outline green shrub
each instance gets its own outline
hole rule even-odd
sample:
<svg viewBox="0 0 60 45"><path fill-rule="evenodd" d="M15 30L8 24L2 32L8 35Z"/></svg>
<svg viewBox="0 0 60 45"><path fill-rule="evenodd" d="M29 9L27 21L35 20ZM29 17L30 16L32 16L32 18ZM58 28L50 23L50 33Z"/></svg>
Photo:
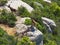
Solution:
<svg viewBox="0 0 60 45"><path fill-rule="evenodd" d="M14 45L15 44L15 40L13 36L9 36L6 31L4 31L1 27L0 29L0 45Z"/></svg>
<svg viewBox="0 0 60 45"><path fill-rule="evenodd" d="M0 36L3 36L4 34L4 32L2 28L0 28Z"/></svg>
<svg viewBox="0 0 60 45"><path fill-rule="evenodd" d="M15 22L13 21L9 21L8 23L9 27L14 27L15 26Z"/></svg>
<svg viewBox="0 0 60 45"><path fill-rule="evenodd" d="M28 37L24 36L18 43L18 45L36 45L34 41L33 43Z"/></svg>
<svg viewBox="0 0 60 45"><path fill-rule="evenodd" d="M48 43L44 44L45 45L57 45L55 41L52 40L48 40Z"/></svg>
<svg viewBox="0 0 60 45"><path fill-rule="evenodd" d="M20 15L22 17L29 17L30 15L30 14L27 9L23 8L25 7L21 7L19 8L18 9L18 15Z"/></svg>
<svg viewBox="0 0 60 45"><path fill-rule="evenodd" d="M36 27L40 30L42 30L44 28L38 23L37 22Z"/></svg>
<svg viewBox="0 0 60 45"><path fill-rule="evenodd" d="M30 19L25 19L25 24L27 25L31 25L32 24L32 20Z"/></svg>
<svg viewBox="0 0 60 45"><path fill-rule="evenodd" d="M15 24L16 18L13 13L10 12L9 14L6 10L2 10L1 14L0 15L0 23L5 24L6 24L13 27Z"/></svg>
<svg viewBox="0 0 60 45"><path fill-rule="evenodd" d="M46 27L41 25L38 23L36 23L36 28L40 30L41 32L46 33L46 28L45 30Z"/></svg>
<svg viewBox="0 0 60 45"><path fill-rule="evenodd" d="M0 0L0 6L5 5L6 2L7 4L7 0Z"/></svg>

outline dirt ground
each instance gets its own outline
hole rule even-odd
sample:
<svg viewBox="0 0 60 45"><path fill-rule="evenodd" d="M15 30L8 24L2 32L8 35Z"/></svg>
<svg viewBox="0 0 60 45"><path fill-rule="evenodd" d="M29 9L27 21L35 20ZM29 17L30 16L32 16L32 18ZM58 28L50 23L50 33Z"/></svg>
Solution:
<svg viewBox="0 0 60 45"><path fill-rule="evenodd" d="M0 24L0 27L4 29L8 34L9 35L14 35L16 32L16 28L15 27L13 28L9 27L6 25Z"/></svg>

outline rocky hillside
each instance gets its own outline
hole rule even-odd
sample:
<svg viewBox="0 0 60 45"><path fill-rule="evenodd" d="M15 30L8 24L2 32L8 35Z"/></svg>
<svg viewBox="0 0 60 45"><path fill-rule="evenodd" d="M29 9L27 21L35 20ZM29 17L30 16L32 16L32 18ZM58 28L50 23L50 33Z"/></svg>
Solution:
<svg viewBox="0 0 60 45"><path fill-rule="evenodd" d="M0 0L0 45L60 45L60 27L59 29L60 25L60 1L58 0Z"/></svg>

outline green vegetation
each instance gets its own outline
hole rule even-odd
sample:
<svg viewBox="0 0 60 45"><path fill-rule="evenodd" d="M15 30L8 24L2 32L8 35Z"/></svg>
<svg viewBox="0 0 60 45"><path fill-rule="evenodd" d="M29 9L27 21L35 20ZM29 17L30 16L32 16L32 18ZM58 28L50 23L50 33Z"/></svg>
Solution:
<svg viewBox="0 0 60 45"><path fill-rule="evenodd" d="M36 45L35 42L31 42L31 40L27 37L26 36L22 38L21 41L18 42L18 45Z"/></svg>
<svg viewBox="0 0 60 45"><path fill-rule="evenodd" d="M32 20L30 19L25 19L25 24L27 25L31 25L32 24Z"/></svg>
<svg viewBox="0 0 60 45"><path fill-rule="evenodd" d="M46 27L41 25L38 23L35 24L35 25L37 29L39 29L42 33L46 33L46 28L45 30Z"/></svg>
<svg viewBox="0 0 60 45"><path fill-rule="evenodd" d="M35 42L31 42L31 41L28 37L24 37L21 39L19 39L19 40L12 36L9 36L1 27L0 29L0 45L35 45ZM17 41L17 42L16 43L16 41Z"/></svg>
<svg viewBox="0 0 60 45"><path fill-rule="evenodd" d="M6 5L4 4L7 3L7 0L0 0L0 6Z"/></svg>
<svg viewBox="0 0 60 45"><path fill-rule="evenodd" d="M20 15L22 17L29 17L30 15L30 14L27 9L26 9L23 7L19 7L18 10L18 15Z"/></svg>
<svg viewBox="0 0 60 45"><path fill-rule="evenodd" d="M45 45L57 45L55 41L53 41L49 40Z"/></svg>
<svg viewBox="0 0 60 45"><path fill-rule="evenodd" d="M56 2L60 7L60 0L56 1L58 0L52 0L52 2Z"/></svg>
<svg viewBox="0 0 60 45"><path fill-rule="evenodd" d="M34 11L30 14L27 9L26 9L23 7L19 7L17 12L17 16L18 15L22 17L29 17L37 22L35 26L37 27L35 28L38 28L42 33L43 31L44 39L44 45L60 45L60 0L52 0L52 3L51 4L47 3L42 0L21 0L27 3L32 7L34 8ZM17 44L16 43L16 39L13 39L13 37L6 35L8 34L4 31L1 30L4 30L0 28L0 45L35 45L36 44L31 44L31 41L26 37L21 38L23 39L18 40ZM12 12L11 13L6 11L7 10L3 10L1 11L0 12L0 22L1 24L10 25L8 26L13 27L15 24L16 18ZM53 30L53 33L52 34L48 33L48 31L46 30L48 30L43 23L41 17L46 17L51 19L54 20L57 26L57 28L56 26ZM26 25L31 25L32 24L32 20L28 19L26 19L25 22ZM6 5L4 4L8 1L6 0L0 0L0 6L2 5ZM41 3L44 8L42 8L33 2L36 2ZM13 42L15 43L12 43Z"/></svg>
<svg viewBox="0 0 60 45"><path fill-rule="evenodd" d="M5 24L6 24L11 27L13 27L15 24L16 18L13 13L11 13L7 12L5 9L1 11L0 18L0 23Z"/></svg>
<svg viewBox="0 0 60 45"><path fill-rule="evenodd" d="M44 35L44 41L45 43L44 43L45 45L60 45L59 41L60 42L59 40L60 40L60 34L59 33L60 33L60 28L59 27L60 27L60 13L59 12L60 12L60 1L59 0L52 0L52 3L51 4L47 3L42 0L33 0L31 1L31 0L22 0L30 5L34 8L35 11L32 12L31 16L29 16L37 22L36 26L39 30L42 31ZM47 31L47 28L44 26L44 24L42 23L42 20L41 17L46 17L51 19L54 20L57 26L58 26L53 29L53 33L50 36L48 36L49 35ZM43 9L39 6L35 4L34 4L34 2L37 2L42 4L44 8ZM46 34L48 34L47 36L45 36ZM49 37L51 37L51 39L49 39ZM45 37L48 37L48 39L46 38ZM45 39L47 39L46 41ZM52 37L51 36L52 36ZM48 41L49 40L49 41ZM47 43L46 43L47 42Z"/></svg>
<svg viewBox="0 0 60 45"><path fill-rule="evenodd" d="M0 45L15 45L13 44L15 41L14 37L10 36L1 28L0 29Z"/></svg>

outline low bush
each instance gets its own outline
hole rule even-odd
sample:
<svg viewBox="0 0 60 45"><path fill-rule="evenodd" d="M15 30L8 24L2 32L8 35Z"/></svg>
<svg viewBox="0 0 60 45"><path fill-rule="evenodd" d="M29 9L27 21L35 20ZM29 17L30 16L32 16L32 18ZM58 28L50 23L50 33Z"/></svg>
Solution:
<svg viewBox="0 0 60 45"><path fill-rule="evenodd" d="M0 23L5 24L6 24L13 27L15 24L16 18L13 13L10 12L9 14L5 9L3 10L2 11L0 15Z"/></svg>
<svg viewBox="0 0 60 45"><path fill-rule="evenodd" d="M46 33L46 28L45 30L46 27L39 24L40 23L35 23L37 24L35 25L37 29L39 29L41 32Z"/></svg>
<svg viewBox="0 0 60 45"><path fill-rule="evenodd" d="M6 31L3 30L5 29L0 28L0 45L14 45L15 44L15 40L13 36L9 36Z"/></svg>
<svg viewBox="0 0 60 45"><path fill-rule="evenodd" d="M29 17L30 15L30 14L27 9L26 9L23 7L19 7L18 10L18 15L20 15L22 17Z"/></svg>
<svg viewBox="0 0 60 45"><path fill-rule="evenodd" d="M7 0L0 0L0 6L6 5L4 4L7 3Z"/></svg>
<svg viewBox="0 0 60 45"><path fill-rule="evenodd" d="M17 44L20 45L36 45L36 43L31 41L27 36L24 36L20 41L19 40Z"/></svg>
<svg viewBox="0 0 60 45"><path fill-rule="evenodd" d="M57 45L55 41L49 40L47 41L49 42L43 45Z"/></svg>
<svg viewBox="0 0 60 45"><path fill-rule="evenodd" d="M30 19L25 19L25 24L27 25L31 25L32 24L32 20Z"/></svg>

